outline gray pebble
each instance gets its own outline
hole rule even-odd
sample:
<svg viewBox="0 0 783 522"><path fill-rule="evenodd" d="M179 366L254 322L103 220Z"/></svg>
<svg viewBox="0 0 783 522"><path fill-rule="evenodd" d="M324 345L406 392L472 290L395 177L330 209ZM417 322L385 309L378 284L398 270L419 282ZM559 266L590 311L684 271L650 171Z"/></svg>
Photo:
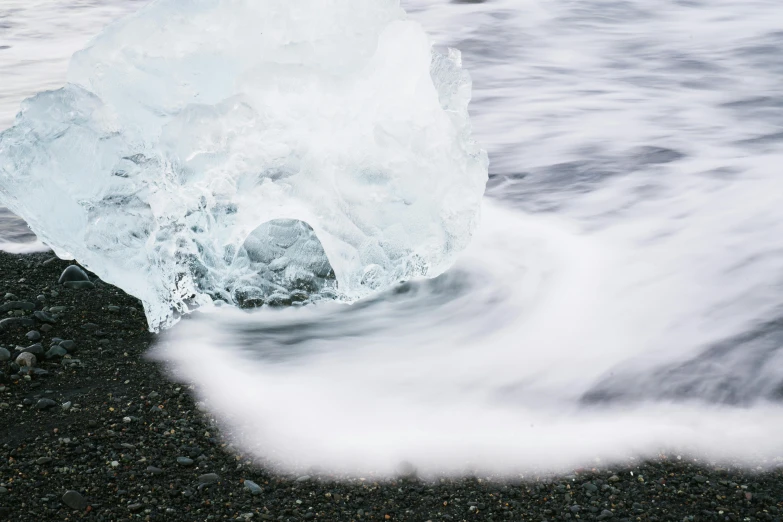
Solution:
<svg viewBox="0 0 783 522"><path fill-rule="evenodd" d="M36 307L34 303L27 302L21 301L13 301L0 305L0 312L5 312L15 310L19 310L30 311L35 310Z"/></svg>
<svg viewBox="0 0 783 522"><path fill-rule="evenodd" d="M245 480L244 483L244 487L249 490L252 495L259 495L262 493L262 489L259 485L254 482L249 480Z"/></svg>
<svg viewBox="0 0 783 522"><path fill-rule="evenodd" d="M612 511L604 509L598 517L598 520L602 520L614 517L614 513Z"/></svg>
<svg viewBox="0 0 783 522"><path fill-rule="evenodd" d="M60 341L59 346L70 352L74 351L75 345L74 341L70 340L65 340L61 342Z"/></svg>
<svg viewBox="0 0 783 522"><path fill-rule="evenodd" d="M8 492L7 488L3 487L0 487L0 494L7 494Z"/></svg>
<svg viewBox="0 0 783 522"><path fill-rule="evenodd" d="M47 351L45 356L48 359L63 357L68 354L67 350L66 350L60 346L54 346Z"/></svg>
<svg viewBox="0 0 783 522"><path fill-rule="evenodd" d="M4 297L5 300L17 300L18 298L15 294L11 293L6 293Z"/></svg>
<svg viewBox="0 0 783 522"><path fill-rule="evenodd" d="M146 472L152 474L159 474L163 473L163 470L154 466L149 466L146 468Z"/></svg>
<svg viewBox="0 0 783 522"><path fill-rule="evenodd" d="M139 503L129 504L128 508L130 512L136 512L140 511L143 507L143 505Z"/></svg>
<svg viewBox="0 0 783 522"><path fill-rule="evenodd" d="M35 311L34 316L39 320L45 323L53 324L56 323L56 319L52 316L45 312L41 311Z"/></svg>
<svg viewBox="0 0 783 522"><path fill-rule="evenodd" d="M46 398L42 398L44 399L39 399L36 404L36 408L40 410L44 410L48 409L57 405L57 404L54 400Z"/></svg>
<svg viewBox="0 0 783 522"><path fill-rule="evenodd" d="M217 474L213 473L210 473L199 476L198 480L200 484L210 484L217 483L220 479L220 478Z"/></svg>
<svg viewBox="0 0 783 522"><path fill-rule="evenodd" d="M31 327L35 326L35 322L28 317L11 317L4 319L0 320L0 330L6 327L19 325L20 326Z"/></svg>
<svg viewBox="0 0 783 522"><path fill-rule="evenodd" d="M72 509L77 510L84 510L87 506L87 502L85 498L79 493L77 491L69 490L63 495L62 499L63 503Z"/></svg>
<svg viewBox="0 0 783 522"><path fill-rule="evenodd" d="M36 464L39 465L44 465L49 463L52 462L53 459L50 457L40 457L40 458L36 460Z"/></svg>
<svg viewBox="0 0 783 522"><path fill-rule="evenodd" d="M64 359L62 362L62 366L65 368L77 368L82 366L81 360L77 359Z"/></svg>
<svg viewBox="0 0 783 522"><path fill-rule="evenodd" d="M186 457L178 457L176 460L179 465L189 467L187 466L192 466L195 462L191 459Z"/></svg>
<svg viewBox="0 0 783 522"><path fill-rule="evenodd" d="M24 353L30 353L39 357L44 355L44 351L43 347L40 343L36 343L21 350L23 354Z"/></svg>
<svg viewBox="0 0 783 522"><path fill-rule="evenodd" d="M89 277L79 266L75 265L70 265L63 271L58 281L58 284L63 284L67 282L82 282L89 281Z"/></svg>
<svg viewBox="0 0 783 522"><path fill-rule="evenodd" d="M45 324L40 326L40 330L46 333L52 330L52 326L49 324Z"/></svg>
<svg viewBox="0 0 783 522"><path fill-rule="evenodd" d="M29 341L34 342L40 341L42 337L40 333L35 330L34 330L27 332L26 337Z"/></svg>
<svg viewBox="0 0 783 522"><path fill-rule="evenodd" d="M308 475L303 475L305 476L301 476L296 479L296 482L305 482L310 480L312 478Z"/></svg>
<svg viewBox="0 0 783 522"><path fill-rule="evenodd" d="M64 287L72 289L82 290L89 289L94 289L95 285L91 282L87 281L72 281L64 283Z"/></svg>
<svg viewBox="0 0 783 522"><path fill-rule="evenodd" d="M66 308L65 306L54 306L49 308L49 311L53 313L58 314L63 312L67 309Z"/></svg>
<svg viewBox="0 0 783 522"><path fill-rule="evenodd" d="M61 405L61 407L64 411L68 411L70 410L72 406L72 402L71 401L67 401Z"/></svg>
<svg viewBox="0 0 783 522"><path fill-rule="evenodd" d="M121 310L122 309L118 306L111 305L106 307L109 312L115 313L119 313Z"/></svg>
<svg viewBox="0 0 783 522"><path fill-rule="evenodd" d="M0 347L0 362L5 362L9 360L10 360L11 356L10 351L5 348Z"/></svg>
<svg viewBox="0 0 783 522"><path fill-rule="evenodd" d="M37 362L37 358L34 354L25 352L18 355L15 361L18 366L23 367L31 367L35 366Z"/></svg>

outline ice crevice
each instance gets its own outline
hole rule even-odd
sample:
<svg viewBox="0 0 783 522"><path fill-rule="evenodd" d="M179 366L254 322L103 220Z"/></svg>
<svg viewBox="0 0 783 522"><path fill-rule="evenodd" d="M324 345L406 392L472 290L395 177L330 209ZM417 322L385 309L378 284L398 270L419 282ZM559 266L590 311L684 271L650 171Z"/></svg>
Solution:
<svg viewBox="0 0 783 522"><path fill-rule="evenodd" d="M472 139L468 111L472 84L457 51L437 52L419 24L408 19L396 0L158 0L109 27L72 58L66 86L26 99L13 127L0 134L0 202L25 219L37 235L61 257L75 258L102 278L143 300L151 330L166 328L195 307L209 307L217 302L241 306L284 304L334 297L350 302L402 280L436 276L448 268L470 240L477 225L488 165L486 154Z"/></svg>

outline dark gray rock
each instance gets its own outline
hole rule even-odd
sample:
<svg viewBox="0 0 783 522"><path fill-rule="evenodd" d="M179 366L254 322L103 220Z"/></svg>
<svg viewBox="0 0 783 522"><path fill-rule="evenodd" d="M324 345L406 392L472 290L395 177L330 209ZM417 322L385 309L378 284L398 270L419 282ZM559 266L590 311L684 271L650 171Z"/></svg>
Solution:
<svg viewBox="0 0 783 522"><path fill-rule="evenodd" d="M0 347L0 362L5 362L9 360L10 360L11 356L10 352L7 349Z"/></svg>
<svg viewBox="0 0 783 522"><path fill-rule="evenodd" d="M43 398L38 400L36 404L36 408L40 410L45 410L53 407L57 405L57 404L54 400L46 398Z"/></svg>
<svg viewBox="0 0 783 522"><path fill-rule="evenodd" d="M10 327L20 326L27 327L31 327L35 326L35 321L28 317L11 317L0 320L0 329L4 329Z"/></svg>
<svg viewBox="0 0 783 522"><path fill-rule="evenodd" d="M192 459L185 457L178 457L176 460L179 465L187 467L191 466L195 463Z"/></svg>
<svg viewBox="0 0 783 522"><path fill-rule="evenodd" d="M58 284L63 284L67 282L82 282L89 281L89 277L79 266L75 265L70 265L63 271L58 281Z"/></svg>
<svg viewBox="0 0 783 522"><path fill-rule="evenodd" d="M44 351L43 347L40 343L36 343L32 345L25 348L20 351L23 353L30 353L38 357L43 356L45 352Z"/></svg>
<svg viewBox="0 0 783 522"><path fill-rule="evenodd" d="M51 315L45 312L41 311L35 311L34 314L35 318L42 322L52 324L56 323L56 318Z"/></svg>
<svg viewBox="0 0 783 522"><path fill-rule="evenodd" d="M249 480L245 480L243 484L245 488L249 490L252 495L257 496L255 495L260 495L263 491L261 487L257 484L254 482Z"/></svg>
<svg viewBox="0 0 783 522"><path fill-rule="evenodd" d="M70 281L63 284L66 288L81 290L94 289L95 285L89 281Z"/></svg>
<svg viewBox="0 0 783 522"><path fill-rule="evenodd" d="M75 345L74 341L70 340L65 340L61 342L60 341L59 346L70 352L68 353L76 351L75 349Z"/></svg>
<svg viewBox="0 0 783 522"><path fill-rule="evenodd" d="M128 507L129 511L133 513L136 512L141 511L139 510L143 509L143 505L139 503L133 503L135 504L130 504Z"/></svg>
<svg viewBox="0 0 783 522"><path fill-rule="evenodd" d="M149 466L146 468L146 472L152 474L159 474L163 473L163 470L154 466Z"/></svg>
<svg viewBox="0 0 783 522"><path fill-rule="evenodd" d="M72 509L77 510L85 510L87 506L87 502L85 498L79 493L77 491L69 490L63 495L62 500L63 503Z"/></svg>
<svg viewBox="0 0 783 522"><path fill-rule="evenodd" d="M68 354L68 351L60 346L54 346L47 351L45 355L46 359L60 358Z"/></svg>
<svg viewBox="0 0 783 522"><path fill-rule="evenodd" d="M27 302L21 301L13 301L0 305L0 312L6 312L14 310L19 310L30 311L35 310L36 307L34 303Z"/></svg>
<svg viewBox="0 0 783 522"><path fill-rule="evenodd" d="M53 459L50 457L41 457L36 460L36 464L39 465L44 465L49 463L52 462Z"/></svg>
<svg viewBox="0 0 783 522"><path fill-rule="evenodd" d="M198 481L201 484L213 484L219 482L220 478L217 474L213 473L210 473L199 476Z"/></svg>
<svg viewBox="0 0 783 522"><path fill-rule="evenodd" d="M30 330L26 335L26 337L29 341L34 342L40 341L42 337L40 333L39 332L35 330Z"/></svg>

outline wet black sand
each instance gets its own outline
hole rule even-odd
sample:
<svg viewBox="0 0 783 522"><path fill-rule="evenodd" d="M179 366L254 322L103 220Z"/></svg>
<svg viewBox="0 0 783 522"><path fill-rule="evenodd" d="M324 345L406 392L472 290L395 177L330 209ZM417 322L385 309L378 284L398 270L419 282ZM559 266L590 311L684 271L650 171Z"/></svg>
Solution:
<svg viewBox="0 0 783 522"><path fill-rule="evenodd" d="M10 351L11 360L0 363L0 520L18 521L119 520L197 521L218 520L431 521L444 520L634 520L643 521L728 520L732 521L781 520L783 505L783 471L756 472L721 468L674 455L609 469L582 469L562 477L526 477L509 483L480 477L423 481L411 476L378 483L372 476L348 481L322 475L291 477L278 476L231 449L207 414L199 411L187 385L170 381L159 364L143 358L155 336L148 333L140 302L95 278L95 289L68 289L56 283L67 262L51 259L51 254L15 255L0 253L0 306L14 309L0 312L0 346ZM39 355L33 371L13 365L17 346L28 347L51 355ZM54 339L63 339L62 350L49 351Z"/></svg>

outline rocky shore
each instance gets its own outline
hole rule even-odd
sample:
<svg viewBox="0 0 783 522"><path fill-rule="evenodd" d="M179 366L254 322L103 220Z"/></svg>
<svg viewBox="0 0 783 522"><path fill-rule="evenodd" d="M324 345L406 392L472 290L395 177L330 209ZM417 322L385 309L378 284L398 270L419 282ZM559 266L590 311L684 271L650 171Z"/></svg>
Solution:
<svg viewBox="0 0 783 522"><path fill-rule="evenodd" d="M648 521L730 521L783 520L783 471L756 471L722 468L677 455L611 468L580 469L564 476L526 476L510 482L481 476L423 481L412 474L387 482L368 477L344 480L326 475L288 477L274 474L227 444L209 415L200 410L187 384L171 382L158 364L143 357L152 341L139 301L75 267L58 283L69 264L47 254L21 255L0 254L0 520L17 521L125 520L192 521L225 520L421 521L579 520Z"/></svg>

